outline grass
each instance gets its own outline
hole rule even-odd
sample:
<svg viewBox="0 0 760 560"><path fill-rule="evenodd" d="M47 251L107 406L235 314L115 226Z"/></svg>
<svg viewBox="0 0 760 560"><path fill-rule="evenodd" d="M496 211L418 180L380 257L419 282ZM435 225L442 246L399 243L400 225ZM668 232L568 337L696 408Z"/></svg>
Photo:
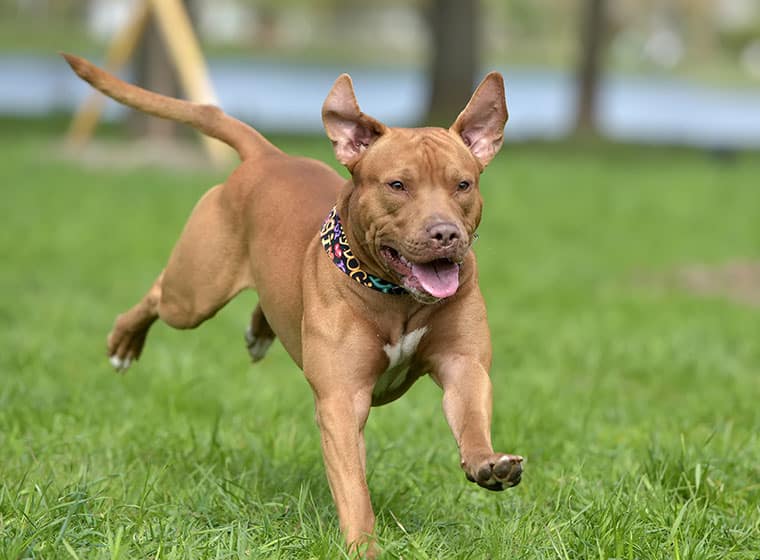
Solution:
<svg viewBox="0 0 760 560"><path fill-rule="evenodd" d="M424 378L401 400L373 411L368 427L369 479L386 558L731 559L760 559L760 322L757 309L720 299L700 299L667 283L640 282L641 274L662 275L684 264L759 257L760 160L752 153L727 162L685 150L566 144L554 146L508 146L484 175L485 214L477 249L493 333L495 402L493 432L496 447L528 457L522 485L495 495L465 482L434 384ZM221 174L209 172L92 169L51 156L51 127L12 122L0 126L2 188L0 256L0 558L339 558L344 556L322 465L310 389L278 345L261 365L249 365L241 333L256 296L245 293L199 330L180 332L157 324L138 365L122 377L110 372L103 345L114 316L137 300L158 273L195 201ZM282 147L332 161L326 140L283 138Z"/></svg>

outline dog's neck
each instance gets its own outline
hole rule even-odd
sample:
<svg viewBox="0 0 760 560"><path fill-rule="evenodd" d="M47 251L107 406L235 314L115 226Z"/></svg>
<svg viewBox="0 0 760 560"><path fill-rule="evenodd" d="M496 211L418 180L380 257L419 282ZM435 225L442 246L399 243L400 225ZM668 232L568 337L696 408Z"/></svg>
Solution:
<svg viewBox="0 0 760 560"><path fill-rule="evenodd" d="M389 295L400 295L408 293L404 288L367 271L363 268L361 260L354 254L348 239L348 235L341 220L336 207L332 208L326 219L320 233L321 242L326 252L336 266L351 278L366 287Z"/></svg>
<svg viewBox="0 0 760 560"><path fill-rule="evenodd" d="M359 261L364 272L377 277L385 282L392 283L388 278L388 271L379 260L379 255L368 246L364 230L359 219L355 219L351 211L354 206L351 203L353 197L357 195L357 188L351 179L345 184L343 189L338 195L335 208L340 218L347 241L354 255Z"/></svg>

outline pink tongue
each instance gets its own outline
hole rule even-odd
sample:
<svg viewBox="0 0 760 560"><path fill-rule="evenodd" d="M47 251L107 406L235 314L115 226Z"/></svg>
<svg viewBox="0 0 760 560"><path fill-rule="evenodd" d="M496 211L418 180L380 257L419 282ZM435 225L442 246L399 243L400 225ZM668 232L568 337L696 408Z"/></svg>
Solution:
<svg viewBox="0 0 760 560"><path fill-rule="evenodd" d="M429 263L412 265L412 272L417 278L424 289L430 294L437 298L444 298L449 297L457 291L459 283L459 266L445 259L440 259Z"/></svg>

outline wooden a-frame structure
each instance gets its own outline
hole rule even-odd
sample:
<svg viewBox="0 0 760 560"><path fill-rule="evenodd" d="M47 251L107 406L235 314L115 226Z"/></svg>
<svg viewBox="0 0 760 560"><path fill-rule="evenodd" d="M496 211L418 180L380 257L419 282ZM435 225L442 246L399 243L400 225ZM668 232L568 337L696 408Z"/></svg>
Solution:
<svg viewBox="0 0 760 560"><path fill-rule="evenodd" d="M151 17L155 18L159 32L165 42L170 60L176 68L180 83L187 99L194 102L218 104L208 73L207 67L189 17L181 0L140 0L135 3L127 24L117 33L108 48L104 66L110 72L115 73L128 61L135 51ZM71 123L67 136L67 142L77 145L83 145L91 138L102 113L106 97L94 90L78 109ZM213 163L219 165L229 161L232 153L231 149L221 142L206 136L201 136L206 150Z"/></svg>

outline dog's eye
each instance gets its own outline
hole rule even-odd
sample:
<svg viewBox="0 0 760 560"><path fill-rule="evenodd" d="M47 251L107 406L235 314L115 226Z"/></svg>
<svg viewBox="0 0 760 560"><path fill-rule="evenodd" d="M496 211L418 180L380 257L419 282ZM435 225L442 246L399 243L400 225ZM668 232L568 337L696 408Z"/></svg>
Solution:
<svg viewBox="0 0 760 560"><path fill-rule="evenodd" d="M398 191L405 191L406 189L404 183L398 180L394 180L387 183L388 186L392 189Z"/></svg>
<svg viewBox="0 0 760 560"><path fill-rule="evenodd" d="M458 185L457 187L459 191L465 191L469 189L471 185L472 184L468 181L461 181Z"/></svg>

